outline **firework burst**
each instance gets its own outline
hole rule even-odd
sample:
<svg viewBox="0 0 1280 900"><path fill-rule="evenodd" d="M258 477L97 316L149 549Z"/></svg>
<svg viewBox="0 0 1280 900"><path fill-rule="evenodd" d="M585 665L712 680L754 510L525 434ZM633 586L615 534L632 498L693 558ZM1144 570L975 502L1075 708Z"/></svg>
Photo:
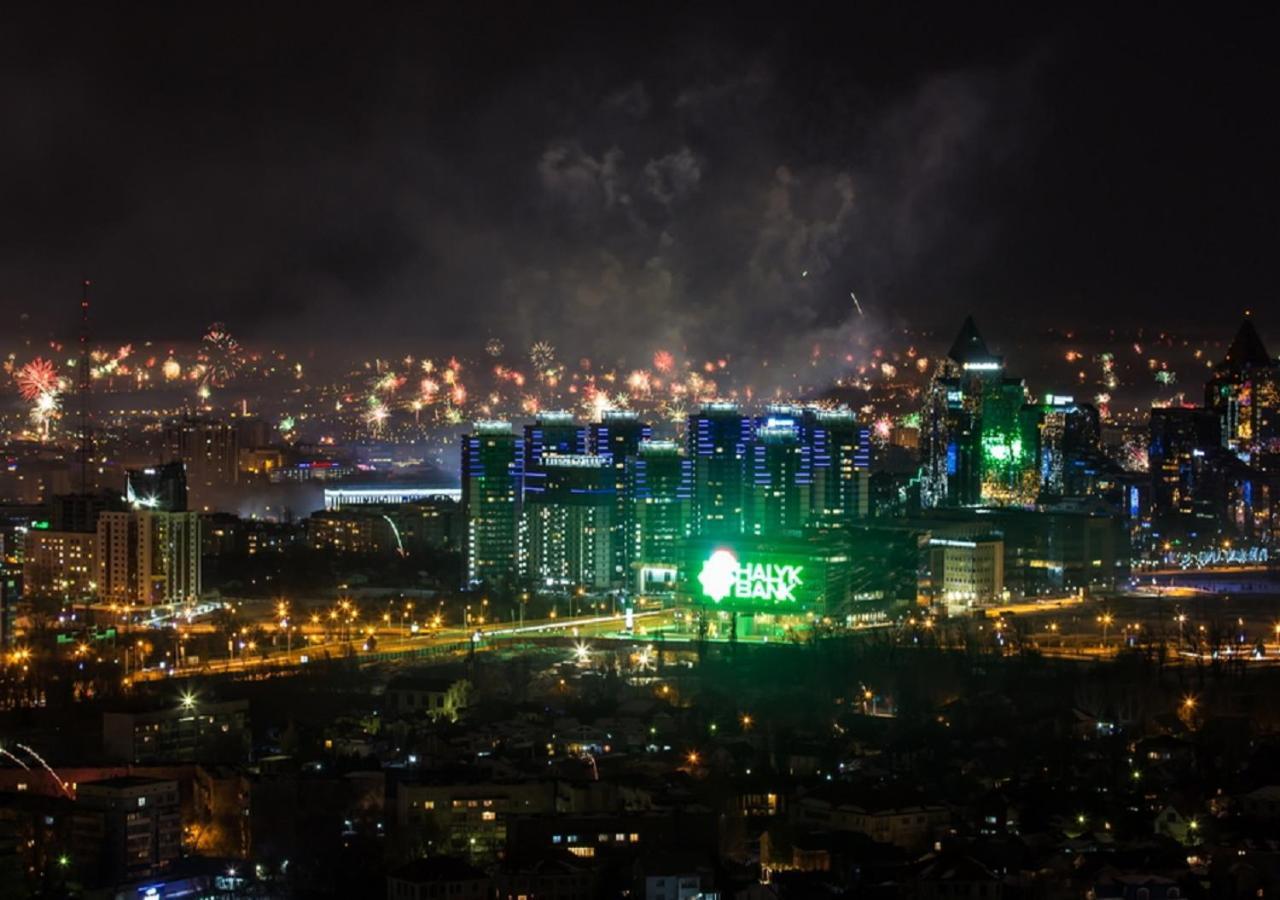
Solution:
<svg viewBox="0 0 1280 900"><path fill-rule="evenodd" d="M239 344L222 323L213 323L203 337L198 355L199 365L197 369L201 387L212 389L222 387L231 381L239 371L243 363L243 353Z"/></svg>
<svg viewBox="0 0 1280 900"><path fill-rule="evenodd" d="M16 371L15 378L21 397L30 402L37 402L42 395L56 395L60 388L60 380L53 362L37 357Z"/></svg>

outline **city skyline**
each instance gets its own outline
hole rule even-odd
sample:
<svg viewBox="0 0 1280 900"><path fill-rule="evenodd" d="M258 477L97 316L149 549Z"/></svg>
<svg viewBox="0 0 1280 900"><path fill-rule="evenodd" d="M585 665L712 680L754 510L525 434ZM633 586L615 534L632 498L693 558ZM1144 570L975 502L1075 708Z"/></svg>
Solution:
<svg viewBox="0 0 1280 900"><path fill-rule="evenodd" d="M469 3L23 7L0 9L0 819L0 900L347 900L1250 900L1280 891L1280 327L1270 249L1277 235L1272 11L733 3L620 5Z"/></svg>

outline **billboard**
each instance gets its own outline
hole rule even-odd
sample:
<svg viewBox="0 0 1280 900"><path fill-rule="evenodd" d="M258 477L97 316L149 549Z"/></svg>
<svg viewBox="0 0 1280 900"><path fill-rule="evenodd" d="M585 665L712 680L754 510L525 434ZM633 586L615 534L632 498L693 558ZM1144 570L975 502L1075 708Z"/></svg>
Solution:
<svg viewBox="0 0 1280 900"><path fill-rule="evenodd" d="M687 543L680 574L681 593L691 602L727 609L785 614L804 611L830 600L832 564L836 559L826 548L804 540L776 540L742 537L718 540L692 540Z"/></svg>

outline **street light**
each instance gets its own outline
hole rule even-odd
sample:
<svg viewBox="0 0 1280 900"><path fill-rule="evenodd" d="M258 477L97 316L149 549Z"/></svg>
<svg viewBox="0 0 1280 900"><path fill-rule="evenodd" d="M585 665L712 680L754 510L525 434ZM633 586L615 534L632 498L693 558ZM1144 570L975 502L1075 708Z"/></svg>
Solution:
<svg viewBox="0 0 1280 900"><path fill-rule="evenodd" d="M1108 632L1110 625L1114 622L1114 617L1109 613L1104 613L1097 618L1103 629L1103 637L1102 646L1105 650L1108 644Z"/></svg>

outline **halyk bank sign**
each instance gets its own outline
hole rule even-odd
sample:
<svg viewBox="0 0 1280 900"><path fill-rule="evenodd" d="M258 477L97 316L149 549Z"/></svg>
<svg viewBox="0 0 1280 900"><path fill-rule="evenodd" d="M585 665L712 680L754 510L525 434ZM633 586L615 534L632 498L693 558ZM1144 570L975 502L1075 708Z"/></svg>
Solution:
<svg viewBox="0 0 1280 900"><path fill-rule="evenodd" d="M724 600L763 601L781 603L796 601L795 591L804 585L804 566L800 565L740 559L732 550L722 548L714 550L703 563L697 577L704 595L717 604Z"/></svg>

